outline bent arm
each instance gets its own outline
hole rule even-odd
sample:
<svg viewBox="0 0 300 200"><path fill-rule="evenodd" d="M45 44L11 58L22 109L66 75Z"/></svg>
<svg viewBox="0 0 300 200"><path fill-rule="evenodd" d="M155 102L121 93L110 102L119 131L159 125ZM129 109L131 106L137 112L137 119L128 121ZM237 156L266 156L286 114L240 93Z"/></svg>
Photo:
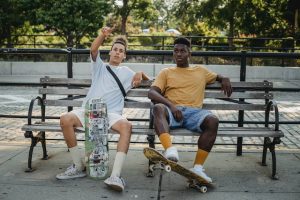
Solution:
<svg viewBox="0 0 300 200"><path fill-rule="evenodd" d="M138 72L133 76L131 84L133 87L138 87L140 84L142 79L143 80L150 80L150 79L145 73L141 71L142 72Z"/></svg>
<svg viewBox="0 0 300 200"><path fill-rule="evenodd" d="M151 86L151 87L148 93L148 98L152 100L153 102L157 103L161 103L169 107L170 108L174 107L173 103L171 102L161 94L161 92L160 88L159 88L155 86Z"/></svg>
<svg viewBox="0 0 300 200"><path fill-rule="evenodd" d="M227 77L225 77L221 75L217 75L217 76L216 80L221 83L222 91L224 91L224 94L228 96L229 97L230 97L232 93L232 89L230 79Z"/></svg>

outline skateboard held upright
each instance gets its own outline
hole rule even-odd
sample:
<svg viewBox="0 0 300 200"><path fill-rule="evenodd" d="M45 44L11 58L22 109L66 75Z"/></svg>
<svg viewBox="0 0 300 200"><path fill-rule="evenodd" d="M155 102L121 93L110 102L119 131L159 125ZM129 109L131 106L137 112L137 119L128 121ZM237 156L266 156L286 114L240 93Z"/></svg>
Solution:
<svg viewBox="0 0 300 200"><path fill-rule="evenodd" d="M93 178L100 179L104 179L107 175L109 169L108 138L108 127L107 108L105 102L100 98L92 98L87 101L85 105L85 156L87 172L88 176Z"/></svg>
<svg viewBox="0 0 300 200"><path fill-rule="evenodd" d="M163 169L167 172L173 171L184 177L188 179L188 187L196 189L201 192L203 193L207 192L207 187L213 187L212 183L207 182L205 179L179 164L164 157L161 153L156 150L152 148L144 148L144 155L151 161L157 165L159 165L155 167L162 169ZM150 170L154 170L155 166L151 166Z"/></svg>

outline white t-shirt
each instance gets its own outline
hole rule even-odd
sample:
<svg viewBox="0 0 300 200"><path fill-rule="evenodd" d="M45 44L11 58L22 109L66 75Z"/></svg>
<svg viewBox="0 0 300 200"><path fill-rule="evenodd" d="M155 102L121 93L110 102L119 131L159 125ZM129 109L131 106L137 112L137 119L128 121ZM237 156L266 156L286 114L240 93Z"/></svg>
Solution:
<svg viewBox="0 0 300 200"><path fill-rule="evenodd" d="M99 52L96 59L95 63L91 57L92 82L91 86L87 95L83 102L83 108L87 100L94 97L100 97L106 102L108 111L110 113L116 113L121 115L124 107L124 97L116 81L107 69L106 66L100 57ZM118 77L124 88L126 93L132 88L131 83L132 79L135 74L135 72L129 68L125 66L111 66L111 68Z"/></svg>

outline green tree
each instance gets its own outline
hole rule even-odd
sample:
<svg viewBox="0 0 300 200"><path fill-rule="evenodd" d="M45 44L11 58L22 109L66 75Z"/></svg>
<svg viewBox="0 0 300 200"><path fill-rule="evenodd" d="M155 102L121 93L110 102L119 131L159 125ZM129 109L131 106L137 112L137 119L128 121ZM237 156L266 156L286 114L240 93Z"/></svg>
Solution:
<svg viewBox="0 0 300 200"><path fill-rule="evenodd" d="M153 0L118 0L120 1L113 0L114 9L117 16L121 16L121 30L122 34L126 35L126 24L129 16L133 15L138 18L145 19L143 20L151 19L152 16L153 18L154 7L152 1Z"/></svg>
<svg viewBox="0 0 300 200"><path fill-rule="evenodd" d="M165 26L166 28L167 29L176 27L176 20L177 22L175 15L173 15L172 10L173 2L174 4L173 0L154 0L154 2L153 3L155 8L158 12L159 16L161 19L162 26Z"/></svg>
<svg viewBox="0 0 300 200"><path fill-rule="evenodd" d="M0 8L0 44L3 44L6 40L6 47L13 47L13 43L17 42L17 38L13 36L15 34L24 32L26 27L22 28L23 27L26 20L26 19L22 2L22 0L7 0L5 1L1 1Z"/></svg>
<svg viewBox="0 0 300 200"><path fill-rule="evenodd" d="M196 27L197 22L199 22L200 18L196 17L197 11L201 3L200 1L196 0L177 0L172 2L172 6L171 11L173 16L177 16L175 17L180 20L177 21L177 27L184 35L188 35L193 32L195 33Z"/></svg>
<svg viewBox="0 0 300 200"><path fill-rule="evenodd" d="M103 0L66 0L62 1L58 0L50 0L46 1L42 0L35 0L35 6L37 6L35 13L34 20L36 24L41 24L44 26L44 30L51 31L64 39L68 47L72 47L77 44L79 44L81 39L85 36L94 36L98 29L103 26L104 18L110 11L110 6L107 1Z"/></svg>

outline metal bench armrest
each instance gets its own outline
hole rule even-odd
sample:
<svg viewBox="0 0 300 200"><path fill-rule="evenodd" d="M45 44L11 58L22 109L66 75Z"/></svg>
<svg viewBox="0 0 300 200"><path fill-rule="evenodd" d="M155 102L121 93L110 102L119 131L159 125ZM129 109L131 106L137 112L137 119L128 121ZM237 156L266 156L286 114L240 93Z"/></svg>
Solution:
<svg viewBox="0 0 300 200"><path fill-rule="evenodd" d="M269 101L266 108L265 123L265 127L268 127L269 125L269 117L271 109L272 108L274 109L275 121L275 131L278 131L279 129L279 112L277 104L274 100L270 101Z"/></svg>
<svg viewBox="0 0 300 200"><path fill-rule="evenodd" d="M32 114L35 101L38 100L40 104L41 108L41 114L43 119L43 113L42 108L44 105L43 106L43 101L41 97L40 96L36 96L38 97L32 99L29 106L28 115L28 120L27 124L30 125L32 124Z"/></svg>

